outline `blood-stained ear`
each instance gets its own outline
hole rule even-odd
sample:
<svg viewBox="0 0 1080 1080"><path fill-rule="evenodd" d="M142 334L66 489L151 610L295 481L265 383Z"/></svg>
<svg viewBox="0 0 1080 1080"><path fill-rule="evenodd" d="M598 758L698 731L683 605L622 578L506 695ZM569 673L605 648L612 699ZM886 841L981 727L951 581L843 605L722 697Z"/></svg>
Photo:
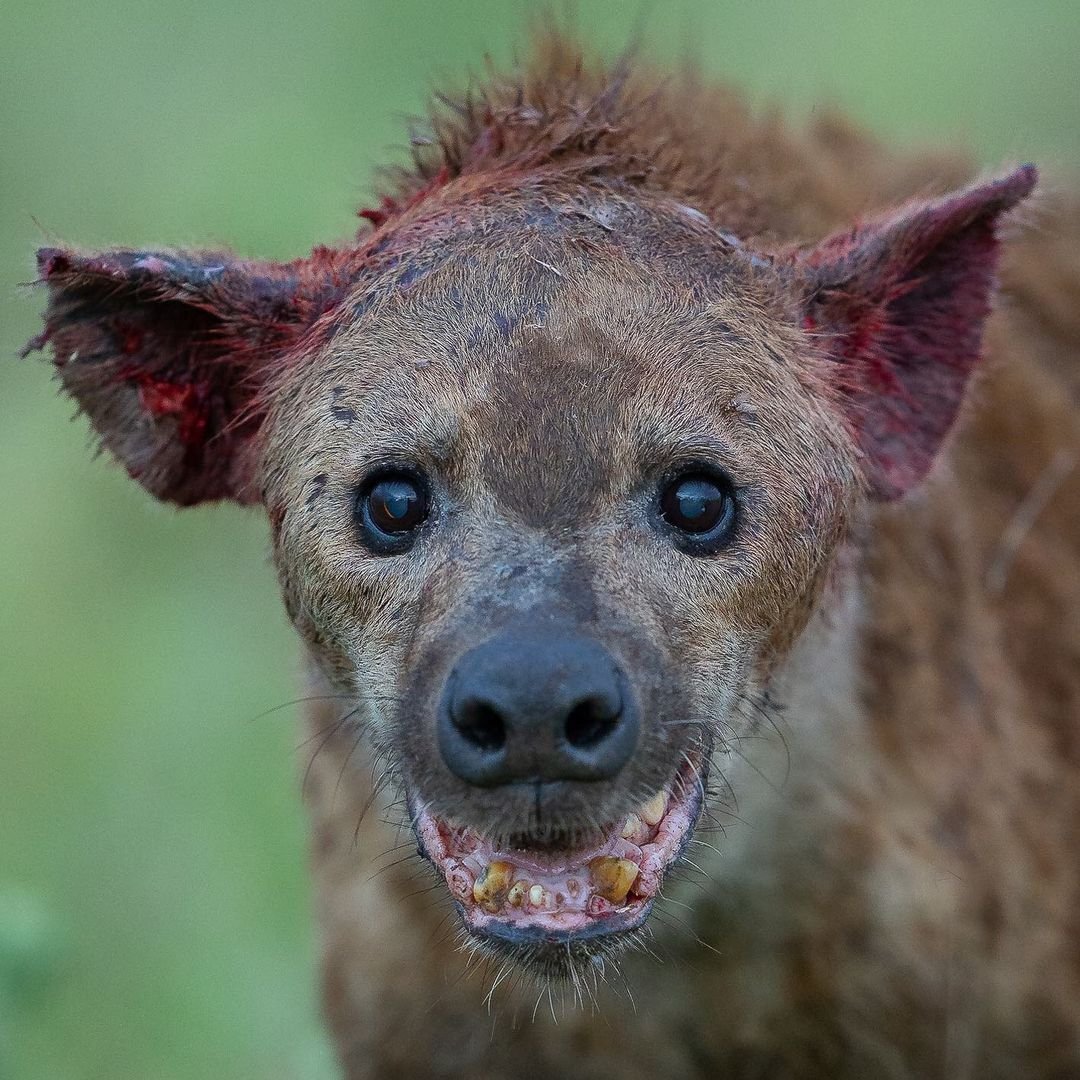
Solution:
<svg viewBox="0 0 1080 1080"><path fill-rule="evenodd" d="M250 503L259 497L254 487L259 431L263 417L260 391L300 345L305 333L341 299L349 277L342 253L319 248L309 258L284 264L243 261L227 253L114 250L92 254L49 248L38 252L39 274L49 293L44 332L29 343L26 352L51 346L61 382L89 417L103 443L154 496L185 506L218 498Z"/></svg>
<svg viewBox="0 0 1080 1080"><path fill-rule="evenodd" d="M1038 176L1035 167L1027 164L1002 177L935 200L913 202L886 217L829 238L812 249L791 253L803 293L804 326L832 363L834 379L846 402L874 495L883 500L897 498L923 478L954 421L969 378L980 357L983 328L994 296L1001 216L1032 192Z"/></svg>

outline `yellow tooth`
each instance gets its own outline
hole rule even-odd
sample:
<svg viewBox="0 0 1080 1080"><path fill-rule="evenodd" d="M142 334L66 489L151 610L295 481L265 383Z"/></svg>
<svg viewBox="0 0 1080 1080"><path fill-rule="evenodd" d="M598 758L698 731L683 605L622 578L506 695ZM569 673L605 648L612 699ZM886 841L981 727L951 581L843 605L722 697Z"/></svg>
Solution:
<svg viewBox="0 0 1080 1080"><path fill-rule="evenodd" d="M642 826L642 822L638 815L632 813L627 818L622 829L621 836L624 838L629 839L636 835Z"/></svg>
<svg viewBox="0 0 1080 1080"><path fill-rule="evenodd" d="M612 856L602 856L594 859L589 863L590 875L598 895L616 905L623 903L638 873L638 866L631 860L616 858Z"/></svg>
<svg viewBox="0 0 1080 1080"><path fill-rule="evenodd" d="M513 884L508 893L506 899L508 904L513 907L520 907L523 903L529 888L526 882L519 880Z"/></svg>
<svg viewBox="0 0 1080 1080"><path fill-rule="evenodd" d="M506 861L494 860L488 865L473 885L473 899L487 911L493 913L500 909L513 880L514 866Z"/></svg>
<svg viewBox="0 0 1080 1080"><path fill-rule="evenodd" d="M535 907L540 907L544 905L545 895L545 891L541 885L533 885L529 890L528 895L530 904Z"/></svg>
<svg viewBox="0 0 1080 1080"><path fill-rule="evenodd" d="M640 808L640 816L649 826L655 826L662 820L666 806L667 800L665 793L660 791Z"/></svg>

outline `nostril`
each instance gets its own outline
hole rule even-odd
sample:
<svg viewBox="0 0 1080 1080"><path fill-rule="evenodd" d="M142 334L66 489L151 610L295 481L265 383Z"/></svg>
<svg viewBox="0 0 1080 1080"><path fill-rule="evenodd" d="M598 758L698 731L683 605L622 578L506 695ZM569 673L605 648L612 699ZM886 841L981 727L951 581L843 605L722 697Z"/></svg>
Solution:
<svg viewBox="0 0 1080 1080"><path fill-rule="evenodd" d="M496 709L482 702L468 702L458 709L453 718L454 724L464 738L481 750L496 751L504 747L507 737L506 726L502 716Z"/></svg>
<svg viewBox="0 0 1080 1080"><path fill-rule="evenodd" d="M615 730L622 708L614 707L612 702L602 697L591 697L575 705L567 717L565 724L565 738L570 745L578 749L592 748L605 740Z"/></svg>

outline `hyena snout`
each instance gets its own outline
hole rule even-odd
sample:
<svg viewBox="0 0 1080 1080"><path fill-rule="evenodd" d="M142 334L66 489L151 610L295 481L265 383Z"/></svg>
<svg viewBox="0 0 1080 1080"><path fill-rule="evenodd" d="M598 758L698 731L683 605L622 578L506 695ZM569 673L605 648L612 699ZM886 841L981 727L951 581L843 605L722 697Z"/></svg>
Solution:
<svg viewBox="0 0 1080 1080"><path fill-rule="evenodd" d="M634 755L641 731L640 711L628 681L612 654L600 643L583 635L502 633L464 654L449 674L438 718L438 738L441 754L450 771L469 784L487 788L521 782L594 781L614 778Z"/></svg>

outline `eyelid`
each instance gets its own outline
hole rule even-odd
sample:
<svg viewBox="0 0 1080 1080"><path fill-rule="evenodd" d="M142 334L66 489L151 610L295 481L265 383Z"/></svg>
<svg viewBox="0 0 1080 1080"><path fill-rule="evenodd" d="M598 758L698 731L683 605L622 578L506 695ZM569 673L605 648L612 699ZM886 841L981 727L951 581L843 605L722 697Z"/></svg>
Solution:
<svg viewBox="0 0 1080 1080"><path fill-rule="evenodd" d="M741 490L721 457L707 456L695 451L679 457L668 458L661 471L653 473L653 484L661 489L682 477L694 474L699 474L718 479L735 493Z"/></svg>
<svg viewBox="0 0 1080 1080"><path fill-rule="evenodd" d="M679 550L690 556L707 557L724 554L737 542L742 530L743 509L739 496L739 491L727 471L713 463L698 459L669 469L656 487L650 503L654 528L660 529ZM663 506L664 497L674 484L698 476L713 480L730 505L714 528L702 533L694 533L669 520Z"/></svg>

